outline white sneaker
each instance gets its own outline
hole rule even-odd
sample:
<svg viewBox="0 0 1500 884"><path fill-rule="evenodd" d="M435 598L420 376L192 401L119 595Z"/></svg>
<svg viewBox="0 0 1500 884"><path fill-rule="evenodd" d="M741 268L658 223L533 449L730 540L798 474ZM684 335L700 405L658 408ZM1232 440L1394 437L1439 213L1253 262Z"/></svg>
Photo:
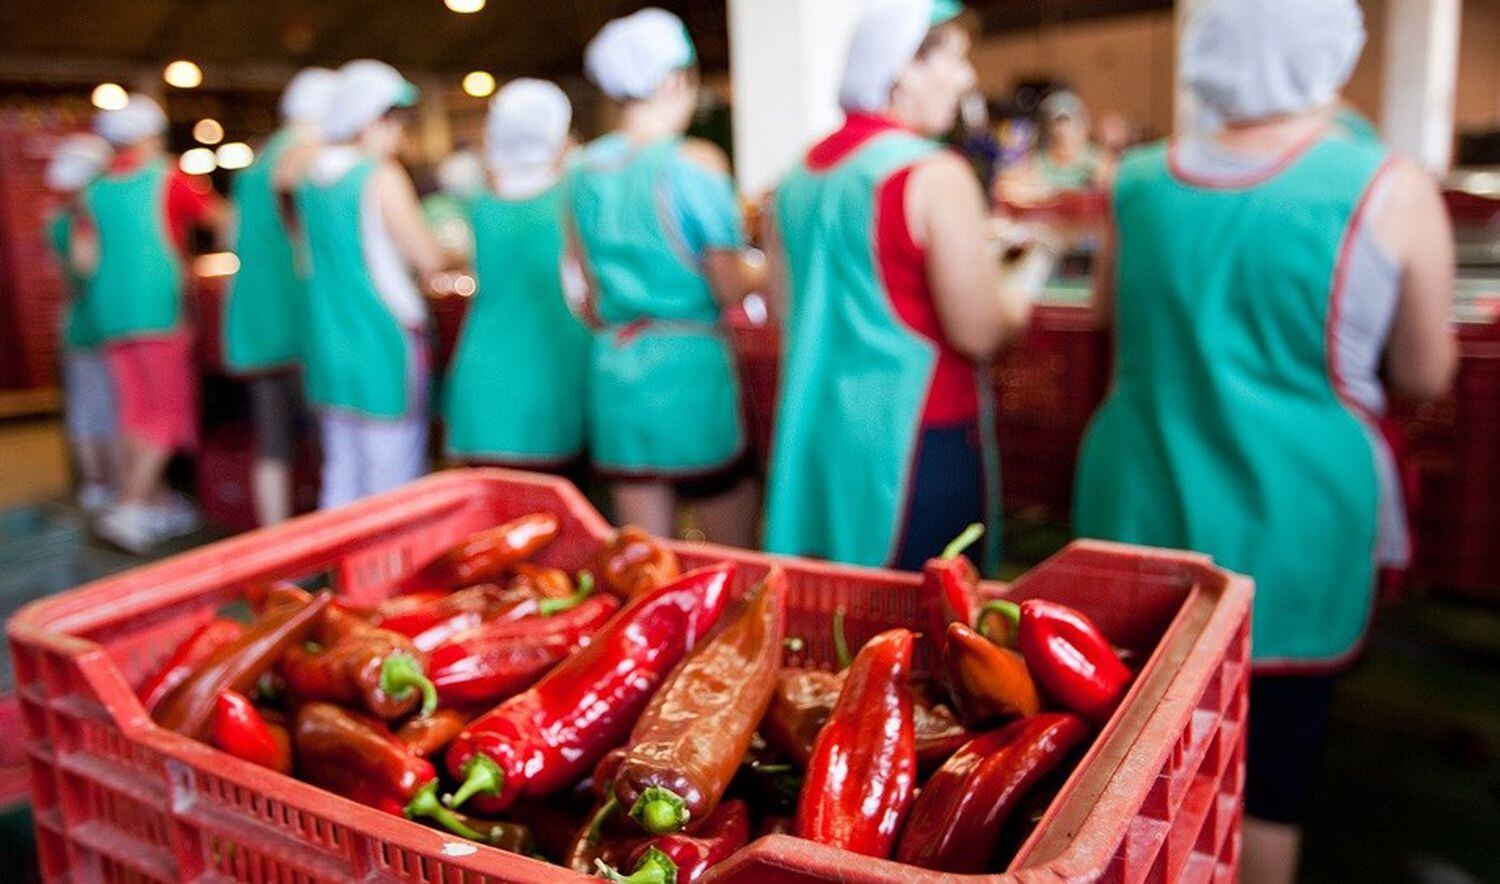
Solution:
<svg viewBox="0 0 1500 884"><path fill-rule="evenodd" d="M156 544L159 538L153 528L152 508L137 504L124 504L109 509L97 522L96 531L104 539L126 551L139 555L147 554Z"/></svg>
<svg viewBox="0 0 1500 884"><path fill-rule="evenodd" d="M115 494L109 487L101 483L89 483L82 486L77 495L77 505L86 512L92 515L97 515L103 512L115 503Z"/></svg>
<svg viewBox="0 0 1500 884"><path fill-rule="evenodd" d="M151 527L159 540L172 539L192 533L198 529L200 522L196 508L188 499L179 494L170 493L165 503L151 508L152 523Z"/></svg>

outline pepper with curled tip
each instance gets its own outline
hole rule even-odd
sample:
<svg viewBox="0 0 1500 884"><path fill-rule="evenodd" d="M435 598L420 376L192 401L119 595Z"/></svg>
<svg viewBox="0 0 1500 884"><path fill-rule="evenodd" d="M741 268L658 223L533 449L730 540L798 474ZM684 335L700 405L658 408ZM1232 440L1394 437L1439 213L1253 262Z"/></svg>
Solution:
<svg viewBox="0 0 1500 884"><path fill-rule="evenodd" d="M738 770L769 703L781 666L785 625L786 574L776 566L746 598L733 620L688 656L659 689L635 725L626 753L613 777L613 797L646 832L658 835L681 830L691 821L705 819L713 811Z"/></svg>
<svg viewBox="0 0 1500 884"><path fill-rule="evenodd" d="M873 637L854 659L835 708L814 744L796 814L797 835L826 845L882 859L889 856L916 789L917 767L910 673L915 636L910 630L894 629Z"/></svg>
<svg viewBox="0 0 1500 884"><path fill-rule="evenodd" d="M463 784L446 802L457 809L472 800L480 813L499 814L519 799L547 797L582 779L610 749L624 742L642 711L673 668L706 636L716 623L726 602L736 567L728 562L689 573L670 585L631 600L581 650L567 658L530 689L507 700L469 725L445 753L448 771Z"/></svg>
<svg viewBox="0 0 1500 884"><path fill-rule="evenodd" d="M601 552L598 564L599 578L604 589L624 598L629 598L664 586L676 579L681 571L677 556L659 540L637 527L628 526L618 531Z"/></svg>
<svg viewBox="0 0 1500 884"><path fill-rule="evenodd" d="M475 534L456 545L401 582L399 588L402 593L456 589L496 580L515 565L526 562L552 542L560 532L560 521L554 514L536 513L521 517L496 527Z"/></svg>
<svg viewBox="0 0 1500 884"><path fill-rule="evenodd" d="M971 874L987 871L1001 829L1031 788L1061 764L1089 732L1082 720L1072 714L1044 713L1019 720L982 735L965 745L929 779L915 802L901 836L895 857L898 861L936 871Z"/></svg>
<svg viewBox="0 0 1500 884"><path fill-rule="evenodd" d="M279 669L291 693L301 701L314 700L348 705L385 720L396 719L419 709L426 715L436 710L438 699L435 689L423 671L425 656L404 636L372 625L351 613L334 608L327 612L312 641L289 647L279 660Z"/></svg>

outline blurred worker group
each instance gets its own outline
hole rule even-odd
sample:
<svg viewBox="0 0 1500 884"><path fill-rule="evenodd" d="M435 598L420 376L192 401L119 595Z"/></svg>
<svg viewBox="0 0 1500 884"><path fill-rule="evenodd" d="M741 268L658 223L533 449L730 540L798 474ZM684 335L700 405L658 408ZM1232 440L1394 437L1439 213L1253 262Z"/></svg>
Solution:
<svg viewBox="0 0 1500 884"><path fill-rule="evenodd" d="M752 248L724 151L686 135L700 99L696 49L680 19L654 8L609 23L587 47L586 74L619 108L614 131L575 149L569 99L553 83L516 79L492 99L482 149L443 164L440 193L424 202L395 155L418 90L391 67L369 59L297 75L281 102L283 126L236 179L228 206L165 161L162 109L139 94L59 150L48 183L68 198L53 238L76 288L65 326L69 425L83 482L79 497L112 542L140 551L193 526L193 508L162 483L167 460L197 441L196 394L183 304L183 238L194 225L217 229L241 259L220 330L230 368L250 380L258 438L255 495L263 522L287 518L298 415L308 408L320 428L323 506L339 506L416 479L431 467L431 414L442 417L445 462L591 471L607 482L616 520L673 535L685 507L710 540L872 566L917 568L972 522L996 525L1000 508L993 402L981 368L1025 329L1032 304L1065 255L1083 247L1095 253L1095 308L1116 334L1115 382L1085 441L1076 489L1080 535L1201 551L1257 580L1246 871L1288 881L1334 674L1358 652L1380 568L1402 566L1408 554L1401 491L1381 429L1389 394L1431 400L1450 384L1456 354L1445 322L1453 275L1451 234L1432 180L1348 121L1339 96L1365 43L1355 0L1203 0L1187 20L1180 50L1182 80L1204 110L1205 125L1119 156L1129 130L1114 116L1095 139L1084 103L1062 90L1042 101L1034 150L991 137L992 185L945 143L975 90L968 23L958 0L870 0L851 39L839 97L847 121L808 150L760 206L759 248ZM723 314L760 293L785 342L763 517ZM436 396L424 288L437 274L470 268L478 289ZM1104 224L1030 223L1038 209L1065 211L1069 199L1108 203Z"/></svg>

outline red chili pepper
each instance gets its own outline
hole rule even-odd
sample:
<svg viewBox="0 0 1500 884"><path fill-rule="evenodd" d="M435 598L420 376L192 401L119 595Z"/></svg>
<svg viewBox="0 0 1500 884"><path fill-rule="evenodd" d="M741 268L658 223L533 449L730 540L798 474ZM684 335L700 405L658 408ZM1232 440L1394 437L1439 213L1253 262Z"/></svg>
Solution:
<svg viewBox="0 0 1500 884"><path fill-rule="evenodd" d="M1087 727L1078 717L1068 714L1046 713L1022 719L980 736L964 746L929 779L915 803L905 827L895 858L901 862L933 870L960 873L981 873L989 865L1000 830L1030 788L1057 767L1087 735Z"/></svg>
<svg viewBox="0 0 1500 884"><path fill-rule="evenodd" d="M941 661L942 671L960 717L968 725L977 727L993 723L1002 718L1032 715L1040 710L1040 699L1025 660L1015 651L997 646L964 624L955 622L949 624Z"/></svg>
<svg viewBox="0 0 1500 884"><path fill-rule="evenodd" d="M211 728L213 745L231 755L257 765L283 773L290 773L291 759L287 744L276 737L271 726L246 696L236 691L226 690L218 696Z"/></svg>
<svg viewBox="0 0 1500 884"><path fill-rule="evenodd" d="M481 812L498 813L522 797L546 797L583 777L613 747L622 743L657 687L716 622L725 603L735 568L730 562L692 572L671 585L632 600L582 650L566 659L526 692L511 698L470 725L446 752L448 771L464 783L447 803L455 808L476 797Z"/></svg>
<svg viewBox="0 0 1500 884"><path fill-rule="evenodd" d="M660 835L633 849L631 860L634 871L628 876L621 874L602 860L596 861L598 871L606 880L628 884L691 884L701 878L711 867L724 860L748 843L750 832L749 809L743 800L731 800L721 804L703 821L688 832Z"/></svg>
<svg viewBox="0 0 1500 884"><path fill-rule="evenodd" d="M148 715L154 715L164 699L217 651L239 639L245 629L240 623L224 618L214 618L198 628L181 643L157 672L139 688L138 696Z"/></svg>
<svg viewBox="0 0 1500 884"><path fill-rule="evenodd" d="M467 720L461 713L451 709L441 709L430 715L415 717L402 724L396 731L396 738L412 753L423 758L430 758L447 746L463 729Z"/></svg>
<svg viewBox="0 0 1500 884"><path fill-rule="evenodd" d="M923 590L928 600L928 625L926 637L937 659L946 643L948 623L956 622L971 624L981 577L976 567L962 552L982 536L985 527L981 524L974 524L964 531L945 549L940 557L928 561L923 568Z"/></svg>
<svg viewBox="0 0 1500 884"><path fill-rule="evenodd" d="M827 845L874 857L889 857L903 818L913 799L916 782L916 759L911 687L908 682L914 641L913 632L899 628L878 635L867 643L854 660L834 710L816 740L796 814L798 835Z"/></svg>
<svg viewBox="0 0 1500 884"><path fill-rule="evenodd" d="M538 614L539 597L527 589L507 589L494 584L482 584L444 595L437 601L419 606L393 606L374 621L379 627L411 638L418 650L429 651L468 631L493 620L516 620ZM393 601L403 601L421 596L403 596Z"/></svg>
<svg viewBox="0 0 1500 884"><path fill-rule="evenodd" d="M201 740L205 738L220 694L227 689L247 694L287 648L308 638L316 627L330 603L332 595L324 593L305 602L293 602L276 607L246 628L238 640L219 649L162 701L156 716L158 722L164 727Z"/></svg>
<svg viewBox="0 0 1500 884"><path fill-rule="evenodd" d="M611 595L596 595L567 611L551 617L532 617L514 621L493 621L433 650L429 656L428 673L442 702L451 705L472 706L498 702L530 687L551 669L585 644L620 608L620 602Z"/></svg>
<svg viewBox="0 0 1500 884"><path fill-rule="evenodd" d="M475 585L493 580L515 565L529 559L555 539L561 530L557 516L547 513L538 513L525 516L473 535L446 552L401 583L400 590L403 594L431 590L447 590Z"/></svg>
<svg viewBox="0 0 1500 884"><path fill-rule="evenodd" d="M628 526L618 531L601 552L598 565L601 584L606 590L628 599L664 586L676 579L681 571L677 556L659 540L637 527Z"/></svg>
<svg viewBox="0 0 1500 884"><path fill-rule="evenodd" d="M305 603L313 595L291 581L272 581L250 585L245 592L245 599L257 617L280 605L295 602Z"/></svg>
<svg viewBox="0 0 1500 884"><path fill-rule="evenodd" d="M514 566L513 570L515 575L507 585L511 590L529 593L540 599L566 599L576 592L574 584L566 571L556 568L521 563Z"/></svg>
<svg viewBox="0 0 1500 884"><path fill-rule="evenodd" d="M953 710L933 697L925 687L913 686L914 700L913 706L915 739L919 771L929 772L937 768L976 734L963 726Z"/></svg>
<svg viewBox="0 0 1500 884"><path fill-rule="evenodd" d="M552 802L522 802L512 807L506 814L506 818L525 826L531 831L540 852L550 859L566 862L577 840L579 829L579 823L576 815ZM591 862L585 873L593 871Z"/></svg>
<svg viewBox="0 0 1500 884"><path fill-rule="evenodd" d="M1055 703L1095 724L1107 721L1130 683L1131 673L1092 620L1073 608L1051 601L1031 599L1019 604L1002 600L987 604L984 611L997 611L1011 622L1016 638L1016 645L1043 691Z"/></svg>
<svg viewBox="0 0 1500 884"><path fill-rule="evenodd" d="M354 706L386 720L396 719L420 707L424 716L436 710L438 699L434 688L423 672L423 656L407 637L369 624L346 611L329 610L314 642L294 646L285 651L278 666L292 694L303 700L317 700Z"/></svg>
<svg viewBox="0 0 1500 884"><path fill-rule="evenodd" d="M682 829L691 820L705 820L718 803L739 768L768 705L780 671L785 630L786 575L782 569L774 566L760 585L746 599L735 619L694 651L670 675L634 726L626 754L614 778L613 796L649 834L664 834Z"/></svg>

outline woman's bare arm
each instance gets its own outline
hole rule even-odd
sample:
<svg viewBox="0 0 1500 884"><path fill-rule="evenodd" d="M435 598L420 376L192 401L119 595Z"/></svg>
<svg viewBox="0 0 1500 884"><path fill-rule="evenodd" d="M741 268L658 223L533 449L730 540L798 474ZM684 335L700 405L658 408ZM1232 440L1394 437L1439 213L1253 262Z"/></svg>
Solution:
<svg viewBox="0 0 1500 884"><path fill-rule="evenodd" d="M1385 356L1386 379L1397 397L1426 402L1444 396L1452 385L1458 363L1457 346L1450 322L1456 259L1451 223L1437 186L1421 168L1403 159L1392 173L1391 192L1373 228L1378 241L1401 262L1403 279L1399 304Z"/></svg>
<svg viewBox="0 0 1500 884"><path fill-rule="evenodd" d="M376 195L382 216L394 242L403 255L424 279L459 263L446 254L428 228L412 181L395 163L382 163L374 172L372 184L376 189Z"/></svg>

